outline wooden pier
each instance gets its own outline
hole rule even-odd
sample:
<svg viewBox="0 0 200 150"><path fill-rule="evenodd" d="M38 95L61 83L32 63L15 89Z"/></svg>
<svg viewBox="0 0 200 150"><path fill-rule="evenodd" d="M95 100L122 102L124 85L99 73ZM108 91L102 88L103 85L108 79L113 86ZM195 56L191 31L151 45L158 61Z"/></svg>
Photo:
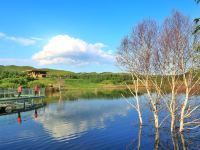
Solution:
<svg viewBox="0 0 200 150"><path fill-rule="evenodd" d="M45 95L43 91L42 96L40 92L39 95L34 95L32 91L31 93L29 89L27 95L27 90L19 97L16 95L18 94L13 94L13 92L10 92L10 93L6 91L6 94L1 92L0 95L7 95L0 98L0 115L8 114L10 113L14 113L18 111L26 111L41 107L43 107L45 105L44 101Z"/></svg>

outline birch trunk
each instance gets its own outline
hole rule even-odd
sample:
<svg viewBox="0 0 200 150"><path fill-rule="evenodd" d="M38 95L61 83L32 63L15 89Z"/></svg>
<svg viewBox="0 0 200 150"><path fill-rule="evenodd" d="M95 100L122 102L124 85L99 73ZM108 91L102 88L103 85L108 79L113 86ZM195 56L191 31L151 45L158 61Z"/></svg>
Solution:
<svg viewBox="0 0 200 150"><path fill-rule="evenodd" d="M181 110L180 121L180 127L179 132L183 132L184 130L184 123L185 115L185 111L189 97L189 91L187 87L186 89L186 94L185 99L182 106Z"/></svg>
<svg viewBox="0 0 200 150"><path fill-rule="evenodd" d="M180 125L179 132L183 132L184 128L184 122L185 116L185 112L189 97L189 87L186 77L186 75L183 76L184 80L184 83L186 87L185 96L185 98L182 104L181 110L180 121Z"/></svg>
<svg viewBox="0 0 200 150"><path fill-rule="evenodd" d="M154 124L156 129L160 128L159 127L159 119L157 111L158 112L156 105L156 102L152 96L150 90L149 89L148 80L147 78L145 85L146 85L146 89L148 96L150 100L151 105L153 109L154 110L151 110L153 114L154 118Z"/></svg>
<svg viewBox="0 0 200 150"><path fill-rule="evenodd" d="M144 125L143 124L142 116L141 113L140 104L138 96L138 90L139 84L138 80L140 79L137 78L135 90L136 93L135 98L136 98L137 110L140 123L140 126Z"/></svg>
<svg viewBox="0 0 200 150"><path fill-rule="evenodd" d="M158 129L159 127L159 121L158 114L155 112L153 112L154 118L155 128Z"/></svg>
<svg viewBox="0 0 200 150"><path fill-rule="evenodd" d="M175 128L176 124L176 108L177 108L176 104L177 106L176 99L175 87L176 81L175 76L173 76L172 79L172 90L171 88L172 95L170 108L171 110L170 115L171 113L171 131L172 133Z"/></svg>
<svg viewBox="0 0 200 150"><path fill-rule="evenodd" d="M176 116L173 112L171 115L171 132L173 132L175 130L176 126Z"/></svg>
<svg viewBox="0 0 200 150"><path fill-rule="evenodd" d="M140 108L137 109L139 109L138 113L140 124L141 127L143 124L142 116L140 110Z"/></svg>

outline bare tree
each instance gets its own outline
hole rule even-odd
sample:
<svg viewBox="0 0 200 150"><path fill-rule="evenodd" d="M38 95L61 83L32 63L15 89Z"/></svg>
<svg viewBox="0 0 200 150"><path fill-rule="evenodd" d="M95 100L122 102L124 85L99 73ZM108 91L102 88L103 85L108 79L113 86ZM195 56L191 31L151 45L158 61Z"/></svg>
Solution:
<svg viewBox="0 0 200 150"><path fill-rule="evenodd" d="M141 108L140 106L141 102L140 98L138 94L139 88L139 77L135 72L131 71L133 68L132 68L128 68L132 66L130 66L126 65L131 63L132 59L130 59L130 54L129 56L130 48L130 42L128 38L129 37L125 37L122 41L121 45L119 49L119 54L117 58L119 64L123 66L126 66L128 71L129 71L132 77L133 84L131 88L129 85L126 85L131 94L134 96L134 100L133 103L132 103L127 100L128 103L137 111L139 120L141 127L143 124L142 116L141 112Z"/></svg>
<svg viewBox="0 0 200 150"><path fill-rule="evenodd" d="M188 103L189 98L194 94L191 92L199 82L199 78L197 75L196 68L197 70L199 64L198 59L196 59L197 54L194 49L194 45L198 38L192 35L192 31L193 27L189 17L184 16L178 12L174 11L171 17L167 18L164 23L162 29L160 40L159 58L160 74L166 78L167 78L168 84L170 88L170 94L162 90L163 97L166 103L171 116L171 131L173 131L175 127L176 123L176 119L178 118L178 115L180 115L180 132L182 132L184 127L184 118L191 116L190 114L199 108L199 106L192 108ZM181 106L177 101L177 96L179 91L184 88L185 98L181 102ZM195 120L190 123L196 124L200 121ZM185 114L186 109L189 111Z"/></svg>
<svg viewBox="0 0 200 150"><path fill-rule="evenodd" d="M155 21L153 20L144 20L135 27L130 35L124 38L118 51L117 61L119 65L123 66L126 70L128 72L132 75L133 79L133 83L134 87L133 91L136 101L135 107L134 107L137 111L140 119L140 117L141 112L138 106L139 106L138 88L141 84L145 87L148 97L148 105L153 114L154 118L155 129L160 127L158 113L160 108L159 107L159 101L161 96L160 92L160 88L156 88L161 86L162 85L162 81L158 83L155 78L153 78L157 71L157 67L155 61L156 60L155 55L155 50L157 49L158 41L158 35L159 29ZM155 85L155 89L159 89L155 94L152 88L152 85Z"/></svg>
<svg viewBox="0 0 200 150"><path fill-rule="evenodd" d="M185 22L183 20L186 18L179 18L181 17L179 13L178 12L174 12L171 17L167 18L164 22L162 28L160 39L160 48L158 53L159 57L160 74L165 77L167 82L166 82L170 89L170 95L168 91L164 90L162 90L163 98L166 103L168 109L171 116L171 131L173 131L175 127L177 115L178 106L177 103L177 99L178 89L182 86L182 82L180 82L180 75L182 74L180 66L181 49L182 50L183 50L186 44L183 40L185 37L182 36L183 32L181 31L183 26Z"/></svg>

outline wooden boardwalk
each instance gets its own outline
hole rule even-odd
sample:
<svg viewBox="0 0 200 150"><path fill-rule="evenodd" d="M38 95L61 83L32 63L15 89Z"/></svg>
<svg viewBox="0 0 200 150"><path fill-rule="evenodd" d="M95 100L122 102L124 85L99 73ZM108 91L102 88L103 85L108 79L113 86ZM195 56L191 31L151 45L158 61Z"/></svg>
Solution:
<svg viewBox="0 0 200 150"><path fill-rule="evenodd" d="M27 111L32 110L39 107L43 107L45 104L43 100L46 97L44 96L27 95L23 95L19 97L8 97L0 98L0 115L3 115L17 112L18 111ZM39 102L35 103L35 99L36 101L38 98Z"/></svg>

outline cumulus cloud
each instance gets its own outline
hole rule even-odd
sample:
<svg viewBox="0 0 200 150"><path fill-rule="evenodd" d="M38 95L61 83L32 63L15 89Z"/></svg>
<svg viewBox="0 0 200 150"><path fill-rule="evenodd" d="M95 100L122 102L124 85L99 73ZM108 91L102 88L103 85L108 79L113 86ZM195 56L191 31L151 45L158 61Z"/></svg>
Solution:
<svg viewBox="0 0 200 150"><path fill-rule="evenodd" d="M51 38L49 42L44 46L42 50L35 54L34 54L32 58L39 63L39 65L61 64L65 64L74 66L75 65L85 65L90 63L103 64L112 63L114 59L114 58L110 52L111 51L104 51L105 45L101 43L90 44L80 39L71 37L67 35L58 35L52 38Z"/></svg>
<svg viewBox="0 0 200 150"><path fill-rule="evenodd" d="M9 36L1 32L0 33L0 38L1 38L12 41L25 46L33 45L37 42L35 41L37 40L29 38L17 37L13 36Z"/></svg>

